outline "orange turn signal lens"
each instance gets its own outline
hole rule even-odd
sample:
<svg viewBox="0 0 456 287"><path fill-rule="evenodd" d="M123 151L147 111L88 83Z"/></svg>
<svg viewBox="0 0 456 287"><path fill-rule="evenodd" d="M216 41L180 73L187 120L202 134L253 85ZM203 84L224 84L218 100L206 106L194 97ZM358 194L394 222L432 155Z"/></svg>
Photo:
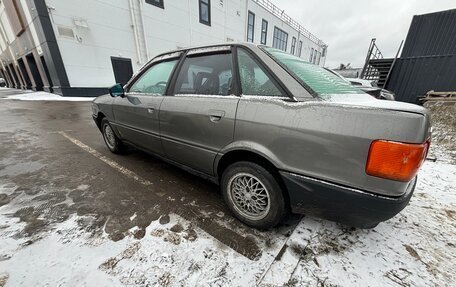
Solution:
<svg viewBox="0 0 456 287"><path fill-rule="evenodd" d="M381 140L376 140L371 143L366 168L366 173L373 176L394 180L407 182L414 178L426 157L429 145L429 141L421 144L412 144L389 141Z"/></svg>

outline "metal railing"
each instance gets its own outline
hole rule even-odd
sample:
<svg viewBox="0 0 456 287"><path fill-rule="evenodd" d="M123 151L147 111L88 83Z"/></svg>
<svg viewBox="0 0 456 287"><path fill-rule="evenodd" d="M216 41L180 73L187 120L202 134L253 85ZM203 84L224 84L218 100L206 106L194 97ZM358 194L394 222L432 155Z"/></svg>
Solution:
<svg viewBox="0 0 456 287"><path fill-rule="evenodd" d="M274 4L268 0L251 0L255 3L259 5L275 16L281 20L286 23L301 34L306 37L313 42L323 48L328 47L325 43L310 32L293 19L281 9Z"/></svg>
<svg viewBox="0 0 456 287"><path fill-rule="evenodd" d="M377 83L380 77L380 74L377 68L371 65L370 64L370 60L374 60L383 59L383 55L377 46L375 42L376 42L376 38L372 38L370 43L366 57L365 63L362 70L360 78L369 80L373 80Z"/></svg>

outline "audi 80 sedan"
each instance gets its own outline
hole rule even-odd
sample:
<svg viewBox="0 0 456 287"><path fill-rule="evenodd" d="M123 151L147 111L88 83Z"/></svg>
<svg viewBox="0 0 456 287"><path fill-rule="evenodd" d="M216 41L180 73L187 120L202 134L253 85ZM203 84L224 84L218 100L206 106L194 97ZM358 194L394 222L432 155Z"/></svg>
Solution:
<svg viewBox="0 0 456 287"><path fill-rule="evenodd" d="M416 105L375 99L323 68L276 49L244 43L225 44L184 49L161 54L142 67L125 86L118 84L110 88L110 95L100 96L93 101L93 117L110 152L120 153L129 145L153 154L186 170L209 179L219 184L226 204L236 217L247 225L261 229L276 226L288 212L308 214L363 228L370 228L396 215L407 205L414 191L417 180L417 173L427 154L431 133L430 115L426 109Z"/></svg>

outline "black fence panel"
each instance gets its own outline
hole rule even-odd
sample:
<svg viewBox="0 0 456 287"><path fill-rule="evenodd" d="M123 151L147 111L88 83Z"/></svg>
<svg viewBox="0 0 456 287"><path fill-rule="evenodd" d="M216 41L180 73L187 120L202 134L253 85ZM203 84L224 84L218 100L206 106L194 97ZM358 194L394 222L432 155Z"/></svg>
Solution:
<svg viewBox="0 0 456 287"><path fill-rule="evenodd" d="M397 100L406 102L417 103L419 97L424 96L428 91L433 90L437 92L445 92L456 91L456 9L414 16L407 36L401 56L396 62L392 69L387 83L385 88L394 92Z"/></svg>
<svg viewBox="0 0 456 287"><path fill-rule="evenodd" d="M402 58L437 55L443 55L456 54L456 9L414 16L410 27L407 36L401 56Z"/></svg>
<svg viewBox="0 0 456 287"><path fill-rule="evenodd" d="M432 90L440 92L456 91L456 55L447 55L443 56L420 57L410 58L403 58L397 59L396 63L392 71L387 85L387 89L393 91L396 95L396 99L399 101L414 103L418 103L418 97L424 96L428 91Z"/></svg>

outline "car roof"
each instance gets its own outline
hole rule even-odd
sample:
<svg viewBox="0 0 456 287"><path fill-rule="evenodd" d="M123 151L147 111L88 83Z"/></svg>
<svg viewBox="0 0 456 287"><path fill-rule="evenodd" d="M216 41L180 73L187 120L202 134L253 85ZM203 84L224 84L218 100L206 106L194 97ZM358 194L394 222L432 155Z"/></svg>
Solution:
<svg viewBox="0 0 456 287"><path fill-rule="evenodd" d="M202 45L198 45L181 48L169 51L159 54L152 59L152 60L159 57L179 52L184 52L190 50L199 49L212 48L228 46L235 46L254 47L263 46L265 45L261 45L247 42L225 42L221 43L211 44Z"/></svg>
<svg viewBox="0 0 456 287"><path fill-rule="evenodd" d="M223 47L232 46L240 46L249 48L253 48L265 45L258 45L253 43L243 42L236 42L227 42L212 44L200 45L187 47L168 51L157 55L143 64L141 68L135 73L133 75L129 81L127 82L125 86L128 86L137 75L140 74L152 64L158 61L169 58L169 56L174 57L173 53L174 54L178 53L182 53L186 51L200 49Z"/></svg>

